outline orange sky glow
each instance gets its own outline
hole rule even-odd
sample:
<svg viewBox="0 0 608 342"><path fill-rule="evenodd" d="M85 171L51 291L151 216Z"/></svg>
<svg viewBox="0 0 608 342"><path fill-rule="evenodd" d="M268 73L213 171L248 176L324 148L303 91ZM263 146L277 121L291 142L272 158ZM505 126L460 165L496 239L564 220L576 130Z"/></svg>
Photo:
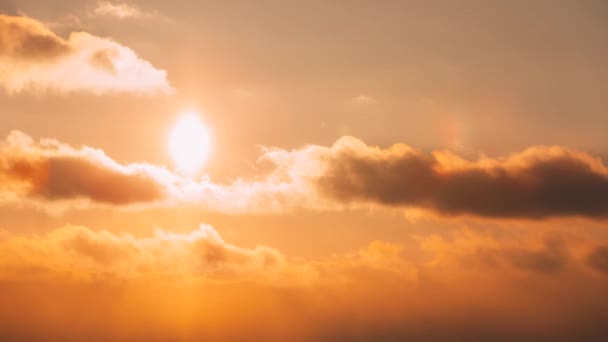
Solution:
<svg viewBox="0 0 608 342"><path fill-rule="evenodd" d="M608 4L592 0L481 1L329 1L0 0L0 341L608 341L608 118Z"/></svg>

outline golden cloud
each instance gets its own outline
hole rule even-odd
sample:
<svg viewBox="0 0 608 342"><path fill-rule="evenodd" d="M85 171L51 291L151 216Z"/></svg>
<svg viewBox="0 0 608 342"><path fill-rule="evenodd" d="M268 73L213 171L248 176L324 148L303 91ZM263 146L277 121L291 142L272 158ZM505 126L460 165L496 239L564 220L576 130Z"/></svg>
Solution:
<svg viewBox="0 0 608 342"><path fill-rule="evenodd" d="M430 210L442 215L470 215L499 218L539 218L561 216L579 216L600 218L608 216L608 169L598 158L562 147L535 147L501 158L482 158L476 161L468 161L449 152L440 151L426 154L403 144L398 144L386 149L369 146L356 138L344 137L330 148L320 148L301 157L315 160L323 165L323 171L315 176L313 182L323 196L344 203L366 202L390 206Z"/></svg>
<svg viewBox="0 0 608 342"><path fill-rule="evenodd" d="M36 145L30 137L19 132L12 132L4 143L0 145L0 192L39 199L54 200L82 199L111 204L128 204L161 200L164 196L164 188L140 167L136 165L122 166L107 158L101 151L88 148L76 150L52 140L46 140Z"/></svg>
<svg viewBox="0 0 608 342"><path fill-rule="evenodd" d="M85 227L68 226L40 235L29 236L0 233L0 300L9 310L0 310L0 338L4 340L62 340L68 338L98 341L113 340L198 340L233 341L255 339L267 341L396 340L446 341L451 340L494 340L500 338L527 340L593 340L605 334L607 276L586 263L584 255L597 250L593 243L585 244L579 254L579 243L565 235L553 234L537 239L528 235L524 240L498 238L470 231L460 231L449 237L430 236L419 240L419 247L431 253L428 259L414 263L399 245L378 241L361 250L320 260L291 258L270 247L243 248L226 243L211 226L202 225L192 233L178 234L159 230L151 237L138 237L91 230ZM553 258L562 266L545 268L545 260Z"/></svg>
<svg viewBox="0 0 608 342"><path fill-rule="evenodd" d="M317 210L339 210L355 207L379 206L431 212L444 216L467 215L486 218L515 218L532 219L573 216L600 219L608 216L608 169L598 158L562 147L533 147L506 157L494 158L485 157L475 161L466 160L449 152L439 151L426 154L401 143L385 149L367 145L356 138L343 137L330 147L310 146L290 151L277 148L264 148L260 160L269 161L274 167L270 172L253 179L237 179L228 184L217 184L207 178L192 179L172 172L166 168L149 164L119 164L99 150L86 147L77 149L48 138L36 143L22 132L13 132L0 147L0 195L52 201L60 200L85 199L92 203L120 205L143 204L170 206L184 204L193 204L212 211L239 213L282 212L302 208Z"/></svg>
<svg viewBox="0 0 608 342"><path fill-rule="evenodd" d="M78 204L127 206L144 205L170 206L184 204L194 204L206 209L224 212L262 212L281 211L293 207L298 200L308 201L314 197L309 186L296 179L282 179L282 172L278 171L261 180L244 180L238 179L228 185L218 185L206 178L200 179L192 179L172 172L163 167L143 163L122 165L111 159L101 150L88 147L75 148L52 139L45 139L35 142L30 136L18 131L13 131L0 145L0 200L9 201L25 199L36 202L42 201L43 207L52 202L61 202L59 207L53 206L52 210L58 210Z"/></svg>
<svg viewBox="0 0 608 342"><path fill-rule="evenodd" d="M0 14L0 86L10 93L16 93L26 91L50 91L63 92L84 91L98 94L112 92L158 93L172 93L173 89L168 82L165 71L157 69L150 63L142 59L132 50L109 39L98 37L85 32L72 32L67 39L61 38L35 19L21 16L11 16Z"/></svg>
<svg viewBox="0 0 608 342"><path fill-rule="evenodd" d="M141 17L146 15L146 13L142 12L139 8L133 5L126 3L114 3L107 1L98 3L94 11L96 15L108 16L112 16L121 19L132 18L136 18Z"/></svg>
<svg viewBox="0 0 608 342"><path fill-rule="evenodd" d="M270 276L273 270L280 268L284 262L284 256L275 249L259 246L253 249L242 248L226 243L211 226L201 225L199 229L187 234L178 234L158 229L153 237L145 238L137 238L131 235L120 236L104 231L95 232L85 227L75 226L66 226L43 235L27 237L9 234L0 235L0 265L2 265L1 278L10 279L26 270L39 270L32 276L44 276L56 274L70 275L73 279L94 279L100 276L116 279L132 279L140 277L162 277L177 276L181 279L190 278L218 279L227 278L246 279L249 274Z"/></svg>

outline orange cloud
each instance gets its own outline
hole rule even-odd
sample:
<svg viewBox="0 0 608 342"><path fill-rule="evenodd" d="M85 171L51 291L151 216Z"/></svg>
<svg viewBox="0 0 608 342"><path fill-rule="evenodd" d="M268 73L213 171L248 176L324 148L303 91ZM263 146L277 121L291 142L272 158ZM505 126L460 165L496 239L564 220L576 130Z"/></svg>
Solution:
<svg viewBox="0 0 608 342"><path fill-rule="evenodd" d="M49 140L37 146L30 137L14 131L0 147L0 192L30 197L36 199L56 200L79 199L86 199L97 202L113 204L128 204L142 202L150 202L162 199L165 191L159 183L137 165L121 166L105 156L101 151L85 148L79 151Z"/></svg>
<svg viewBox="0 0 608 342"><path fill-rule="evenodd" d="M315 151L300 157L315 160L323 165L323 171L314 176L313 182L322 195L342 203L371 203L431 210L444 215L458 215L463 214L499 218L538 218L560 216L606 217L608 213L608 168L598 159L587 154L560 147L536 147L502 158L483 158L476 161L469 161L448 152L423 153L403 144L398 144L386 149L369 146L356 138L344 137L330 148L319 148Z"/></svg>
<svg viewBox="0 0 608 342"><path fill-rule="evenodd" d="M137 18L145 15L138 7L125 3L114 3L107 1L104 2L99 2L94 10L95 14L100 15L114 16L120 19L131 18Z"/></svg>
<svg viewBox="0 0 608 342"><path fill-rule="evenodd" d="M156 11L147 11L136 5L124 2L99 1L92 12L91 16L99 16L115 18L120 20L133 19L154 19L166 22L171 22L171 19Z"/></svg>
<svg viewBox="0 0 608 342"><path fill-rule="evenodd" d="M193 204L212 211L239 213L283 212L301 208L316 210L341 210L353 207L381 206L434 212L443 216L468 215L486 218L515 218L532 219L573 216L601 219L608 215L608 168L597 158L561 147L535 147L501 158L482 158L476 161L469 161L448 152L423 153L403 144L398 144L386 149L370 146L355 138L343 137L330 147L312 145L290 151L277 148L264 148L260 160L271 162L272 171L253 179L237 179L227 184L217 184L207 178L192 179L172 172L163 167L147 164L120 165L99 150L85 147L78 150L49 138L37 143L23 133L13 132L0 147L0 179L4 179L0 192L11 196L48 200L88 199L92 203L121 205L138 203L168 206L184 204Z"/></svg>
<svg viewBox="0 0 608 342"><path fill-rule="evenodd" d="M224 185L215 184L207 178L193 179L172 172L163 167L143 163L123 165L111 159L101 150L85 147L77 149L52 139L46 139L36 142L29 136L19 131L13 131L0 146L0 199L7 201L25 199L41 202L43 207L52 202L62 202L60 207L53 206L52 210L59 210L63 207L73 206L76 201L90 205L100 204L121 205L149 205L170 206L184 204L194 204L206 209L224 212L269 212L289 210L301 199L303 203L314 198L309 186L294 178L282 179L279 170L261 180L236 180L230 184Z"/></svg>
<svg viewBox="0 0 608 342"><path fill-rule="evenodd" d="M85 227L69 226L55 230L44 235L28 237L8 234L0 235L0 265L3 265L0 278L11 279L25 270L39 270L33 276L46 276L56 274L64 274L76 279L94 279L102 275L116 279L131 279L143 277L162 277L175 276L183 280L187 278L242 280L252 275L258 277L262 275L270 277L274 270L279 270L284 262L284 256L276 250L268 247L260 246L252 249L242 248L226 243L211 226L201 225L199 229L187 234L177 234L158 229L153 237L139 238L129 235L118 236L106 231L95 232Z"/></svg>
<svg viewBox="0 0 608 342"><path fill-rule="evenodd" d="M588 255L587 260L588 264L592 267L596 269L601 272L608 274L608 245L604 245L596 248Z"/></svg>
<svg viewBox="0 0 608 342"><path fill-rule="evenodd" d="M270 247L243 248L226 243L211 227L203 225L193 233L181 234L159 231L152 237L121 236L71 225L39 236L0 235L0 302L11 310L0 310L0 339L43 340L84 339L96 341L115 340L193 340L234 341L254 339L269 341L302 341L415 340L419 341L492 340L503 338L511 340L596 340L608 332L604 323L606 318L608 277L587 264L575 251L579 247L566 236L538 240L528 236L519 243L472 232L457 232L450 238L428 237L420 240L420 247L432 253L426 261L413 262L399 245L378 241L361 250L320 260L290 258ZM529 260L543 260L548 257L566 260L558 270L549 272ZM592 245L586 245L584 254L595 250Z"/></svg>
<svg viewBox="0 0 608 342"><path fill-rule="evenodd" d="M172 93L173 89L168 82L165 71L157 69L148 62L142 59L132 50L109 39L97 37L85 32L74 32L66 39L61 38L35 19L19 16L0 15L0 86L10 93L16 93L26 91L50 91L63 92L84 91L98 94L112 92L161 93Z"/></svg>

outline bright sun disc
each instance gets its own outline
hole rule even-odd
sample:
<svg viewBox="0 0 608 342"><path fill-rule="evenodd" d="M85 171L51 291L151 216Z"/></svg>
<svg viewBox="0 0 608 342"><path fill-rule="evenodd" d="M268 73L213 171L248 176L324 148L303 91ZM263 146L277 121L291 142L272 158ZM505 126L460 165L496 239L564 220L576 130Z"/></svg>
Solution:
<svg viewBox="0 0 608 342"><path fill-rule="evenodd" d="M210 150L210 138L207 130L197 114L192 112L187 112L182 115L175 125L170 134L169 139L169 151L179 171L190 173L194 173L200 169L209 156Z"/></svg>

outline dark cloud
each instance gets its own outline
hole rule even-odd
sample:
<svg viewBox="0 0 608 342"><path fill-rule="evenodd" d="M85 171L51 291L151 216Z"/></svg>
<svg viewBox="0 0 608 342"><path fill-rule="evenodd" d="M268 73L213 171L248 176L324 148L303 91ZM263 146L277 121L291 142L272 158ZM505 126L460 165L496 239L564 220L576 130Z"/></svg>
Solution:
<svg viewBox="0 0 608 342"><path fill-rule="evenodd" d="M59 37L47 30L40 23L25 17L15 17L0 15L0 57L42 60L51 60L69 52L70 48L68 44Z"/></svg>
<svg viewBox="0 0 608 342"><path fill-rule="evenodd" d="M588 256L587 259L588 264L598 271L608 274L608 245L604 245L606 246L601 246L592 251Z"/></svg>
<svg viewBox="0 0 608 342"><path fill-rule="evenodd" d="M32 184L32 194L52 199L72 198L80 196L89 198L96 201L118 204L153 201L162 197L163 192L158 184L147 175L137 174L130 174L114 170L83 159L62 157L49 159L43 169L45 176Z"/></svg>
<svg viewBox="0 0 608 342"><path fill-rule="evenodd" d="M347 148L334 148L323 160L327 168L315 181L322 194L342 202L366 201L395 206L415 207L434 210L445 215L468 214L489 217L515 217L538 218L554 216L608 217L608 170L602 163L588 155L557 147L536 147L503 159L487 159L471 162L447 153L422 154L401 144L385 150L371 148L358 141L352 143L353 138L341 139L337 144Z"/></svg>
<svg viewBox="0 0 608 342"><path fill-rule="evenodd" d="M135 167L118 165L98 151L86 150L74 150L67 146L57 143L53 147L36 145L31 141L29 137L19 132L14 132L9 135L5 144L0 144L0 191L38 199L57 200L85 198L97 202L113 204L128 204L153 201L163 199L165 194L164 187L160 184L149 174Z"/></svg>
<svg viewBox="0 0 608 342"><path fill-rule="evenodd" d="M5 163L5 167L0 170L14 180L28 185L28 195L51 200L85 198L95 201L114 204L125 204L158 200L163 197L162 187L150 177L142 174L121 172L99 163L79 157L59 157L43 158L31 161L18 161L12 164Z"/></svg>

